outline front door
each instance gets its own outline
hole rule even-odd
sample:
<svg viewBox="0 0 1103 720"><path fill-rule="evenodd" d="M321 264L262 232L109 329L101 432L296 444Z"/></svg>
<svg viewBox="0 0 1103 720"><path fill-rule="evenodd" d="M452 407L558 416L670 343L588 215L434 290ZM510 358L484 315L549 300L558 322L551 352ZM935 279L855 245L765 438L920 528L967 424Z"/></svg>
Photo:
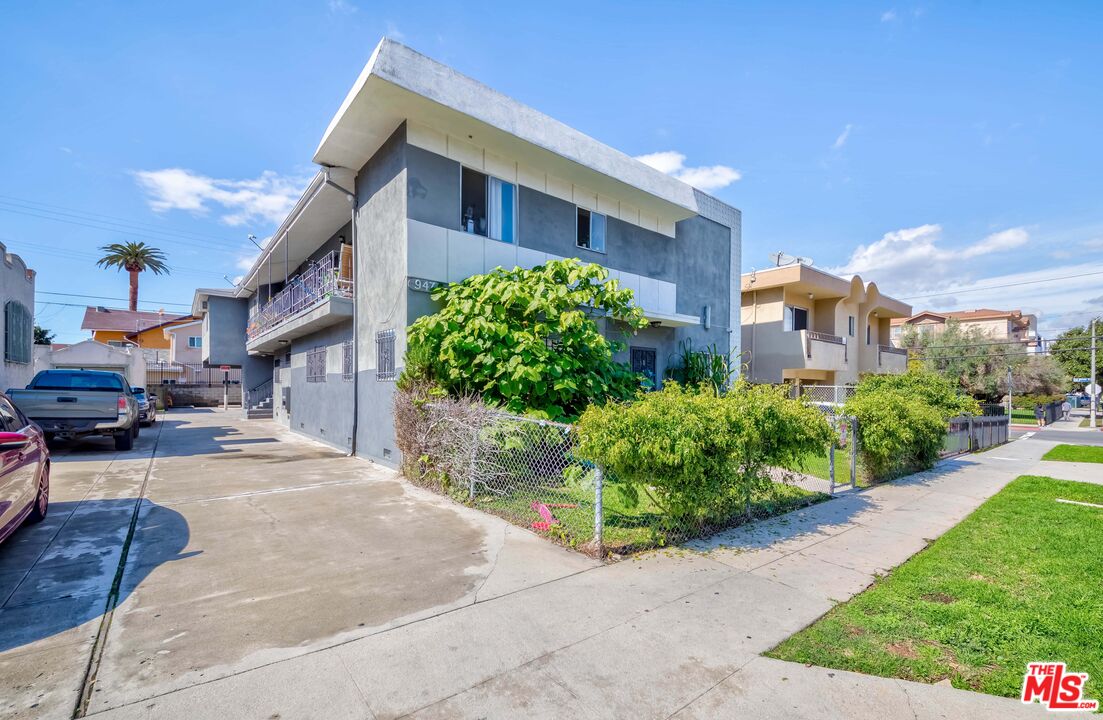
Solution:
<svg viewBox="0 0 1103 720"><path fill-rule="evenodd" d="M655 388L657 385L657 357L656 350L651 348L632 347L630 350L630 358L631 368L634 373L641 375L645 378L644 385L649 388Z"/></svg>

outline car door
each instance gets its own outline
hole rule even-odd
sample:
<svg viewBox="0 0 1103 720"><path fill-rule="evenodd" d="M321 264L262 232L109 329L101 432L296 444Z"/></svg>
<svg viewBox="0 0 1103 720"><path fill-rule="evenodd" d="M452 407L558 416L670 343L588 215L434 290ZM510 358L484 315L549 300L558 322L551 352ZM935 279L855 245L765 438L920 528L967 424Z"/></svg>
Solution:
<svg viewBox="0 0 1103 720"><path fill-rule="evenodd" d="M25 460L24 448L0 449L0 535L5 534L9 524L18 516L27 503L25 486L34 479L28 481ZM0 432L19 432L18 416L6 399L0 397Z"/></svg>
<svg viewBox="0 0 1103 720"><path fill-rule="evenodd" d="M20 472L25 474L25 504L33 502L37 494L39 473L47 458L44 441L40 429L31 422L9 399L0 397L0 413L14 418L13 424L18 428L16 431L31 438L22 451L23 465Z"/></svg>

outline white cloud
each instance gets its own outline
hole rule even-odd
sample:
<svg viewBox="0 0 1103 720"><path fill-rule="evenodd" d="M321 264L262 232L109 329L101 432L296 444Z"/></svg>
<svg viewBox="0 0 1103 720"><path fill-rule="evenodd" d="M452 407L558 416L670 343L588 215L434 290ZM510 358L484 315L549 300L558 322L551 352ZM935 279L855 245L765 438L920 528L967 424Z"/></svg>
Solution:
<svg viewBox="0 0 1103 720"><path fill-rule="evenodd" d="M385 33L386 37L399 42L405 42L406 36L395 23L388 21L386 24L386 28Z"/></svg>
<svg viewBox="0 0 1103 720"><path fill-rule="evenodd" d="M886 23L891 22L896 19L897 16L895 10L889 10L881 13L880 19L882 23Z"/></svg>
<svg viewBox="0 0 1103 720"><path fill-rule="evenodd" d="M149 205L155 211L184 210L197 214L208 214L211 205L221 206L226 212L220 218L226 225L237 226L259 222L276 224L283 220L299 197L308 180L283 176L271 171L264 171L258 178L243 180L216 179L181 168L169 168L152 171L138 171L134 173L139 186L146 192Z"/></svg>
<svg viewBox="0 0 1103 720"><path fill-rule="evenodd" d="M852 124L847 123L840 135L836 139L833 144L833 149L841 149L846 143L852 129Z"/></svg>
<svg viewBox="0 0 1103 720"><path fill-rule="evenodd" d="M337 15L347 15L357 12L358 8L347 0L328 0L327 5L330 14Z"/></svg>
<svg viewBox="0 0 1103 720"><path fill-rule="evenodd" d="M922 289L936 291L942 287L950 287L968 274L971 265L963 265L961 261L1004 252L1021 246L1029 241L1029 233L1023 228L1013 228L992 234L966 247L950 248L942 247L942 227L936 224L928 224L917 227L901 229L887 233L879 240L868 245L860 245L845 264L831 271L843 275L861 274L865 280L873 280L891 294L901 294Z"/></svg>
<svg viewBox="0 0 1103 720"><path fill-rule="evenodd" d="M637 156L637 160L703 191L712 191L721 189L741 179L742 175L738 170L724 165L689 167L685 166L686 155L675 151L664 151Z"/></svg>
<svg viewBox="0 0 1103 720"><path fill-rule="evenodd" d="M882 291L911 304L916 312L926 309L948 311L979 308L1016 309L1039 315L1039 333L1049 338L1069 327L1082 324L1098 313L1099 289L1103 271L1103 261L1038 268L1015 273L985 274L989 260L1027 245L1030 233L1022 226L996 232L963 247L950 248L944 245L941 225L929 224L886 233L879 241L857 247L845 265L829 270L842 275L861 274L864 280L875 282Z"/></svg>

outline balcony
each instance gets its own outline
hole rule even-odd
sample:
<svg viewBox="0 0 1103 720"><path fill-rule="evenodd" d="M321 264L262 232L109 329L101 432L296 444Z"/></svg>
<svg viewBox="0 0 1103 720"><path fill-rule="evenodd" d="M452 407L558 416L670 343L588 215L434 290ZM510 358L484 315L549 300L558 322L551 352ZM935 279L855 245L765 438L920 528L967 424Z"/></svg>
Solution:
<svg viewBox="0 0 1103 720"><path fill-rule="evenodd" d="M881 373L904 373L907 369L907 357L908 353L906 348L899 348L887 345L878 345L877 349L878 369L877 371Z"/></svg>
<svg viewBox="0 0 1103 720"><path fill-rule="evenodd" d="M246 347L250 354L272 354L296 339L352 317L353 280L351 270L351 252L331 253L312 263L301 275L289 279L285 287L261 307L248 323Z"/></svg>
<svg viewBox="0 0 1103 720"><path fill-rule="evenodd" d="M809 362L807 366L822 369L838 369L848 361L848 355L847 344L842 337L821 332L813 331L803 331L807 360L816 362Z"/></svg>

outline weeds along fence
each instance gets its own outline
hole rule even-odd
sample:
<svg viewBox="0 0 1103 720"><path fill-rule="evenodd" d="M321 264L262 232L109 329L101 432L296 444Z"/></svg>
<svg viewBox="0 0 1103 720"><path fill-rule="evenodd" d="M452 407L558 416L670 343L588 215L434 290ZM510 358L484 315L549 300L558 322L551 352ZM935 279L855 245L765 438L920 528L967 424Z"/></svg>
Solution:
<svg viewBox="0 0 1103 720"><path fill-rule="evenodd" d="M761 517L771 516L825 499L833 489L828 479L809 477L814 487L784 473L772 474L749 502L736 503L693 518L670 514L645 492L631 492L600 468L576 455L578 438L573 426L500 413L474 402L447 399L413 406L396 403L396 428L404 455L405 475L414 482L591 555L619 554L674 544ZM840 457L839 466L841 472L847 465Z"/></svg>

